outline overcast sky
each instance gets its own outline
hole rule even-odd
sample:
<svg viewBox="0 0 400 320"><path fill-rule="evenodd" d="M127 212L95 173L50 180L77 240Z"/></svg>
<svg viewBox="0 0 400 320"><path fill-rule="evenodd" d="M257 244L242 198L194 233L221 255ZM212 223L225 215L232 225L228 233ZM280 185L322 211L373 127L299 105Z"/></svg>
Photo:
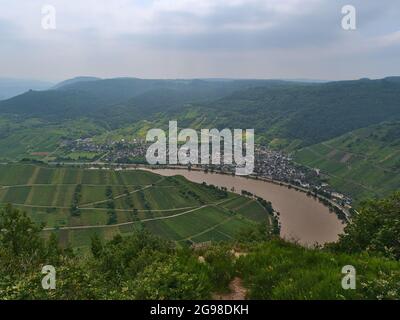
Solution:
<svg viewBox="0 0 400 320"><path fill-rule="evenodd" d="M28 0L0 0L0 77L31 78L54 81L81 75L105 77L127 76L147 78L195 78L218 77L241 78L286 78L336 79L375 78L400 74L400 0L186 0ZM353 4L357 10L357 31L344 31L341 26L341 8L347 4ZM53 5L56 10L56 30L44 30L41 25L43 5Z"/></svg>

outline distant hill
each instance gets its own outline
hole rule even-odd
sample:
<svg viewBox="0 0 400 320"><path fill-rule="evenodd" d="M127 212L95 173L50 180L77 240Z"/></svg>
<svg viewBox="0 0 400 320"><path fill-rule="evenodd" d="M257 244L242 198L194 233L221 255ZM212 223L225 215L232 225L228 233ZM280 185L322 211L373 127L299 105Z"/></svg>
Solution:
<svg viewBox="0 0 400 320"><path fill-rule="evenodd" d="M387 121L400 120L400 82L398 76L379 80L362 79L353 81L340 81L325 83L265 82L252 82L241 86L234 82L224 87L204 88L211 83L198 83L196 88L193 84L187 85L186 90L174 89L153 89L103 111L114 128L136 120L147 119L146 126L165 124L172 119L178 119L180 127L202 128L206 127L227 128L255 128L257 142L266 143L275 148L291 151L331 139L351 131ZM212 90L218 90L226 94L220 98L214 98L218 95ZM240 89L233 90L234 86ZM221 80L218 84L225 83Z"/></svg>
<svg viewBox="0 0 400 320"><path fill-rule="evenodd" d="M382 122L400 119L400 83L399 78L394 77L378 80L371 80L341 81L318 84L301 84L279 87L255 87L235 92L231 95L208 104L197 106L198 112L206 116L210 125L218 127L253 128L270 143L279 148L295 148L316 143L330 139L350 131ZM209 117L213 114L219 117Z"/></svg>
<svg viewBox="0 0 400 320"><path fill-rule="evenodd" d="M23 93L29 90L46 90L50 88L53 84L49 82L35 80L17 79L4 78L0 78L0 100L4 100Z"/></svg>
<svg viewBox="0 0 400 320"><path fill-rule="evenodd" d="M79 76L81 77L77 77L70 79L65 80L55 85L52 89L57 89L70 85L82 82L92 81L101 80L101 78L86 76Z"/></svg>
<svg viewBox="0 0 400 320"><path fill-rule="evenodd" d="M64 85L58 89L67 91L71 90L84 91L102 99L106 103L110 104L115 103L124 103L133 98L142 95L155 94L155 96L162 95L168 90L172 95L173 91L179 100L182 96L186 96L185 101L203 101L221 98L234 92L241 89L245 89L257 86L284 84L284 81L272 80L227 80L223 81L201 80L196 79L190 80L165 80L149 79L127 78L115 78L111 79L106 79L95 81L79 81ZM162 102L161 98L158 102Z"/></svg>
<svg viewBox="0 0 400 320"><path fill-rule="evenodd" d="M108 129L116 129L134 124L141 120L146 120L146 125L166 125L170 119L178 119L182 127L202 128L206 127L229 128L255 128L257 141L279 149L294 150L328 140L357 129L366 127L386 121L400 120L400 77L393 77L377 80L363 79L352 81L340 81L324 83L309 83L275 80L153 80L131 78L101 79L80 77L65 82L56 89L45 91L30 91L11 99L0 102L0 115L10 116L17 115L21 118L27 119L34 117L57 122L85 117L103 124Z"/></svg>
<svg viewBox="0 0 400 320"><path fill-rule="evenodd" d="M12 115L17 115L26 118L34 117L39 118L43 118L49 120L59 121L64 119L75 118L91 114L98 106L101 102L98 98L85 92L79 91L73 91L63 92L55 90L41 91L33 91L31 90L23 94L4 101L0 102L0 113Z"/></svg>
<svg viewBox="0 0 400 320"><path fill-rule="evenodd" d="M257 86L281 86L289 84L282 81L252 80L213 81L197 80L149 80L133 78L120 78L99 80L95 78L79 77L61 83L51 90L41 92L31 91L0 103L0 114L16 114L26 117L34 116L46 119L52 119L57 116L59 120L83 116L89 116L93 118L104 118L108 121L118 126L127 121L133 121L137 119L137 115L144 114L151 120L155 119L156 113L163 112L176 108L190 102L205 103L231 94L237 90L242 90Z"/></svg>

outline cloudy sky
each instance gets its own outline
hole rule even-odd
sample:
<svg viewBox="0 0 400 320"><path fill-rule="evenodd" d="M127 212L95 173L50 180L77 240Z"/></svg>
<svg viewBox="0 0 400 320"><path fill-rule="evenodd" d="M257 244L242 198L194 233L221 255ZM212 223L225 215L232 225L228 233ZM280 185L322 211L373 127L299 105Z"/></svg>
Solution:
<svg viewBox="0 0 400 320"><path fill-rule="evenodd" d="M195 78L218 77L241 78L278 78L353 79L363 77L377 78L392 75L400 75L400 0L131 0L0 0L0 77L32 78L55 81L79 75L90 75L102 77L130 76L146 78ZM342 17L341 8L349 3L357 9L357 29L353 31L343 31L341 24ZM43 5L52 5L56 10L56 30L46 30L42 28L42 9Z"/></svg>

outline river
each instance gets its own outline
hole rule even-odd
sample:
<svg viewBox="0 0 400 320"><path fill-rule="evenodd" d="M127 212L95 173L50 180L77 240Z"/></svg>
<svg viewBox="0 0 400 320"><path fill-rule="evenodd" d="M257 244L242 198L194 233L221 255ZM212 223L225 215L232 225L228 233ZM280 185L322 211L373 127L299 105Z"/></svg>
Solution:
<svg viewBox="0 0 400 320"><path fill-rule="evenodd" d="M233 187L238 194L243 190L248 191L271 202L275 210L281 214L279 218L281 225L281 236L287 240L296 241L303 245L312 245L317 243L322 244L338 240L338 235L343 232L344 225L337 217L335 213L330 212L328 208L312 197L308 197L305 193L269 182L236 176L226 175L215 173L205 173L202 171L190 171L183 169L145 169L164 176L181 175L193 182L200 183L204 182L216 185L220 187L225 187L229 190Z"/></svg>

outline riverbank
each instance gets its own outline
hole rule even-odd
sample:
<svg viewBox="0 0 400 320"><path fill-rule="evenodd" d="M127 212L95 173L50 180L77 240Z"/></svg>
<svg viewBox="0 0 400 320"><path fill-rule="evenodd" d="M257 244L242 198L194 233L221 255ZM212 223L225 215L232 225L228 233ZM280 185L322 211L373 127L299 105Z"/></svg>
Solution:
<svg viewBox="0 0 400 320"><path fill-rule="evenodd" d="M300 192L305 193L317 198L323 202L326 206L334 208L335 213L337 214L339 219L344 220L347 224L351 219L351 214L349 209L344 207L340 205L334 201L309 189L293 184L256 175L252 174L247 176L240 176L245 178L258 180L294 189ZM214 173L224 175L228 175L230 176L234 174L219 170L212 169L207 171L202 168L196 167L191 167L180 165L156 165L134 164L113 163L93 162L49 162L48 165L77 165L100 166L109 166L130 168L157 169L174 169L179 170L198 171L206 173Z"/></svg>
<svg viewBox="0 0 400 320"><path fill-rule="evenodd" d="M248 191L266 200L271 202L275 210L279 212L279 219L281 223L281 234L283 238L298 242L306 245L323 244L327 242L334 242L343 231L344 225L347 220L340 221L336 215L332 213L332 209L326 204L329 204L328 199L312 196L307 189L281 182L255 176L236 176L225 172L213 171L206 172L200 168L193 167L189 169L185 166L154 166L133 164L105 163L50 163L50 165L68 165L83 166L90 169L132 170L136 169L149 170L161 175L182 175L192 182L212 184L216 185L220 187L233 188L240 193L242 189Z"/></svg>
<svg viewBox="0 0 400 320"><path fill-rule="evenodd" d="M309 189L300 186L285 182L264 177L261 177L257 175L242 176L249 179L258 180L294 189L300 192L307 193L311 193L311 196L315 197L319 199L323 202L327 202L333 207L338 209L343 215L338 215L339 220L344 218L346 222L350 222L351 216L349 210L330 199L317 193L313 193L313 191ZM167 169L184 169L198 171L207 172L201 168L193 167L189 168L185 166L161 166L161 167ZM220 174L225 175L231 175L233 174L218 170L208 171L208 172ZM160 166L150 166L155 168L159 168ZM144 165L143 168L150 167Z"/></svg>
<svg viewBox="0 0 400 320"><path fill-rule="evenodd" d="M335 242L343 231L345 223L338 218L327 206L316 198L307 196L305 192L300 192L294 188L290 188L276 183L272 183L258 179L210 172L206 173L201 170L191 170L179 168L160 168L138 167L137 169L147 170L164 176L181 175L192 182L212 184L239 193L243 190L247 191L259 197L271 202L273 207L279 214L279 219L281 226L281 236L285 239L307 245L323 244L329 242Z"/></svg>

